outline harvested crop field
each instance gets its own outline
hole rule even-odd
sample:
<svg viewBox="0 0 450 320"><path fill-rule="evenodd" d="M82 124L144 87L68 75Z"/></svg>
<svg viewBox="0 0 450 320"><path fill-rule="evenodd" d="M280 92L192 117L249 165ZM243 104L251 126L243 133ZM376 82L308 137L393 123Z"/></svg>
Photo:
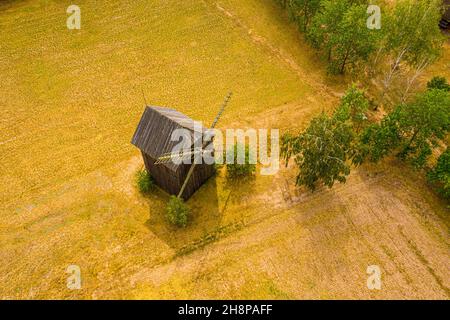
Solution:
<svg viewBox="0 0 450 320"><path fill-rule="evenodd" d="M214 118L225 93L232 89L234 96L219 123L218 128L303 128L317 112L332 110L351 81L348 77L328 77L325 66L274 2L269 0L103 1L78 1L82 14L82 30L68 30L65 24L68 2L17 0L0 1L0 299L310 299L450 299L450 267L449 208L433 192L420 173L407 170L393 158L354 169L346 184L311 192L294 186L296 170L293 166L283 167L275 176L260 176L231 185L221 169L188 202L194 214L186 229L177 229L166 222L164 212L168 195L159 190L144 198L134 187L134 174L143 165L139 150L129 143L144 108L143 91L149 104L173 107L191 117L209 124ZM438 74L450 77L450 50L447 42L445 54L421 79L422 84L432 75ZM382 272L382 290L368 290L366 268L371 265L379 265ZM68 290L66 268L73 264L81 267L82 290Z"/></svg>

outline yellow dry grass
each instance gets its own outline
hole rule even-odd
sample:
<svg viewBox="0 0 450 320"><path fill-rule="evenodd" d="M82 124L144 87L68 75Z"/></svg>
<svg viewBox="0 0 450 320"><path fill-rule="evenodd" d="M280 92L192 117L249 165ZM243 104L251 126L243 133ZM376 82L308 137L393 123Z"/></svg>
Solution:
<svg viewBox="0 0 450 320"><path fill-rule="evenodd" d="M429 189L418 173L413 173L394 162L354 170L347 184L312 194L293 187L295 168L286 168L276 175L230 184L221 171L188 201L194 213L189 226L181 231L168 225L163 217L167 196L159 191L147 197L140 196L132 185L134 173L143 164L138 152L129 142L143 109L142 89L149 103L174 107L192 117L210 123L225 93L231 89L235 94L220 123L221 127L259 127L302 128L318 111L331 109L345 89L347 79L328 78L322 63L270 0L114 1L78 1L82 11L82 30L70 31L65 28L65 2L23 0L0 2L0 253L0 298L308 298L449 298L449 262L448 211ZM383 269L383 290L374 292L366 288L366 267L376 263ZM82 273L82 290L67 290L65 269L71 264L80 265ZM448 53L428 74L439 74L449 61Z"/></svg>

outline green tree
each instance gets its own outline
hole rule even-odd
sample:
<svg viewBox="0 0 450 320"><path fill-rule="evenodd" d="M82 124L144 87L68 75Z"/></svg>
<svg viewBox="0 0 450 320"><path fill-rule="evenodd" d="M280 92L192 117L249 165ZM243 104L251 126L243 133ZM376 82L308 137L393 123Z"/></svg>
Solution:
<svg viewBox="0 0 450 320"><path fill-rule="evenodd" d="M380 124L371 124L364 130L359 138L359 141L357 151L357 156L355 156L355 163L361 164L367 157L371 162L376 162L389 154L400 145L401 139L400 131L398 127L398 122L399 112L394 111L383 118Z"/></svg>
<svg viewBox="0 0 450 320"><path fill-rule="evenodd" d="M331 188L335 181L345 182L352 164L356 165L360 164L357 134L364 125L367 119L365 114L368 108L369 103L363 90L358 89L354 83L345 93L336 109L331 117L323 113L311 121L307 129L298 135L284 134L281 140L281 153L285 160L287 165L290 158L294 158L295 162L299 169L299 173L296 181L296 185L304 185L313 191L317 184L321 182Z"/></svg>
<svg viewBox="0 0 450 320"><path fill-rule="evenodd" d="M291 15L298 24L300 30L304 32L307 31L310 25L313 18L319 9L322 0L290 0L289 4L290 8Z"/></svg>
<svg viewBox="0 0 450 320"><path fill-rule="evenodd" d="M446 151L439 157L435 166L428 172L427 177L429 181L437 186L439 192L445 199L450 200L450 148L447 147Z"/></svg>
<svg viewBox="0 0 450 320"><path fill-rule="evenodd" d="M410 162L417 167L423 167L431 154L433 149L445 138L450 128L450 93L446 91L437 89L432 89L418 95L413 103L398 105L392 112L385 117L380 125L376 124L368 127L362 135L361 142L361 152L369 156L372 161L376 161L392 152L397 151L397 156Z"/></svg>
<svg viewBox="0 0 450 320"><path fill-rule="evenodd" d="M425 164L428 157L432 153L432 149L438 145L439 140L444 139L450 128L450 94L444 91L433 89L419 95L414 102L408 105L401 105L399 108L401 113L399 126L402 132L403 140L399 154L400 158L410 158L414 165L421 167Z"/></svg>
<svg viewBox="0 0 450 320"><path fill-rule="evenodd" d="M350 125L335 118L323 113L312 120L309 126L304 132L297 136L289 134L283 135L281 141L281 153L287 163L292 156L299 170L296 180L296 185L303 185L313 191L320 182L331 188L336 180L342 183L346 182L346 177L350 172L350 168L349 157L353 139L353 132Z"/></svg>
<svg viewBox="0 0 450 320"><path fill-rule="evenodd" d="M438 23L441 18L442 0L398 0L393 10L387 12L384 16L384 21L385 35L382 45L384 53L388 58L389 67L383 80L384 89L382 93L381 102L383 102L384 94L389 88L394 77L399 74L401 65L404 63L413 71L413 75L408 79L403 96L403 101L414 82L423 70L439 56L441 51L444 38L439 30Z"/></svg>
<svg viewBox="0 0 450 320"><path fill-rule="evenodd" d="M329 62L332 57L332 48L331 41L337 32L336 27L341 20L348 6L348 1L322 1L320 10L314 17L310 27L306 35L307 39L313 47L326 52Z"/></svg>
<svg viewBox="0 0 450 320"><path fill-rule="evenodd" d="M356 132L359 132L364 125L367 121L366 113L368 109L369 105L369 101L367 99L363 90L358 89L356 85L352 83L352 85L346 92L342 98L339 106L335 112L334 117L341 121L350 121L352 124Z"/></svg>
<svg viewBox="0 0 450 320"><path fill-rule="evenodd" d="M336 1L324 0L320 10L314 17L307 34L307 38L314 47L326 53L329 64L328 67L329 72L335 74L342 74L348 69L354 69L363 63L368 61L369 57L372 53L376 49L379 35L378 30L372 30L367 27L367 4L362 4L366 1L358 1L340 0Z"/></svg>

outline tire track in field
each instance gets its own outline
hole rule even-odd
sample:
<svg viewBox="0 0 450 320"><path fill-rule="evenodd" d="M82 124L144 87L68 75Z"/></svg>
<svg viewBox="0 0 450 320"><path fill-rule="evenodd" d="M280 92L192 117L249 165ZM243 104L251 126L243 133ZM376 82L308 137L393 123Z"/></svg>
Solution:
<svg viewBox="0 0 450 320"><path fill-rule="evenodd" d="M270 52L277 58L285 64L296 73L301 80L310 86L318 89L325 93L338 98L342 96L342 94L334 91L329 87L323 84L316 80L311 81L312 77L304 72L303 70L295 61L290 55L283 50L271 44L268 39L262 36L257 34L254 30L249 27L240 19L234 14L227 9L223 8L219 3L215 3L215 8L227 17L231 19L233 23L245 31L245 32L250 38L252 42L266 49Z"/></svg>

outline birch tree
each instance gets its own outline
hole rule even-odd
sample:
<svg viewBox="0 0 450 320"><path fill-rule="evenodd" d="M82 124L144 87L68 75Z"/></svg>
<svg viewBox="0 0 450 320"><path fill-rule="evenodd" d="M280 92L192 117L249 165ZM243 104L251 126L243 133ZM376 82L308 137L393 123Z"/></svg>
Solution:
<svg viewBox="0 0 450 320"><path fill-rule="evenodd" d="M401 64L404 63L413 70L413 75L407 80L407 84L405 88L404 97L409 93L412 85L429 64L433 62L439 55L443 42L443 37L439 29L438 24L441 17L442 1L438 0L399 0L392 11L388 12L384 20L385 32L385 38L383 44L385 53L388 57L389 66L383 80L383 92L380 100L382 104L385 93L389 90L395 76L399 73Z"/></svg>

